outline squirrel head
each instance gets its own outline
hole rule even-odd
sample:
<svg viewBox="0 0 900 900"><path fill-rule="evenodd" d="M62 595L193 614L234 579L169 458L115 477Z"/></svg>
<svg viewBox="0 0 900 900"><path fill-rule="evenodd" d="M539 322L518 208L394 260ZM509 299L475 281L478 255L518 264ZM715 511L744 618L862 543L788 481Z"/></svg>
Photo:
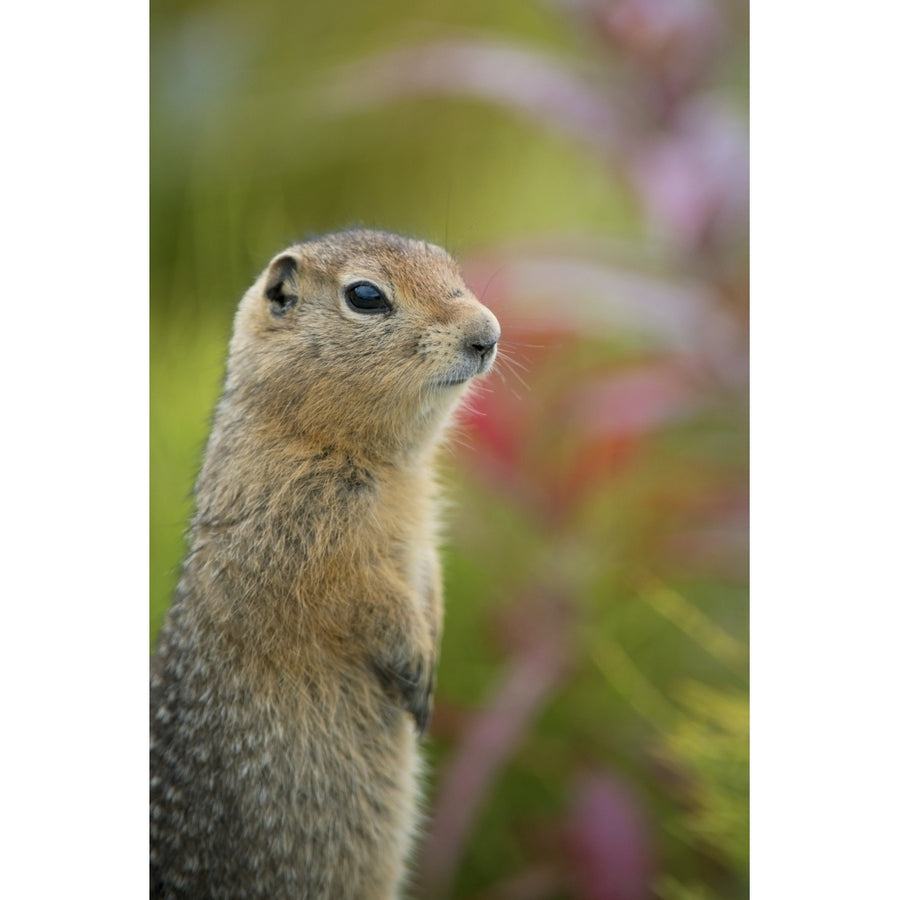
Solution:
<svg viewBox="0 0 900 900"><path fill-rule="evenodd" d="M240 302L231 344L226 394L242 405L242 414L287 434L303 435L315 442L370 445L374 451L418 448L438 437L446 420L474 379L487 373L495 360L500 328L496 318L466 287L456 262L438 246L377 231L357 230L325 236L291 247L276 256Z"/></svg>

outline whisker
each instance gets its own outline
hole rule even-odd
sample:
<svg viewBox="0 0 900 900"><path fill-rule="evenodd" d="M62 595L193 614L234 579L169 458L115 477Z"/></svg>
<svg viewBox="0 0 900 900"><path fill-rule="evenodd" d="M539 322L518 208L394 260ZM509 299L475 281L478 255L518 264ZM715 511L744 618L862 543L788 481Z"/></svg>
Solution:
<svg viewBox="0 0 900 900"><path fill-rule="evenodd" d="M546 349L548 345L546 344L538 344L528 343L503 336L503 347L511 347L533 349Z"/></svg>
<svg viewBox="0 0 900 900"><path fill-rule="evenodd" d="M508 365L523 371L530 371L530 368L526 361L505 353L498 353L497 362L500 364Z"/></svg>
<svg viewBox="0 0 900 900"><path fill-rule="evenodd" d="M523 376L531 370L522 360L517 359L505 354L499 354L497 360L497 369L498 373L504 374L508 373L511 377L516 379L525 390L530 391L531 387ZM517 400L522 398L517 395Z"/></svg>
<svg viewBox="0 0 900 900"><path fill-rule="evenodd" d="M497 372L507 390L519 401L523 400L523 397L507 380L505 372L498 368ZM515 377L518 382L527 390L531 390L529 386L517 373L510 371L509 374Z"/></svg>

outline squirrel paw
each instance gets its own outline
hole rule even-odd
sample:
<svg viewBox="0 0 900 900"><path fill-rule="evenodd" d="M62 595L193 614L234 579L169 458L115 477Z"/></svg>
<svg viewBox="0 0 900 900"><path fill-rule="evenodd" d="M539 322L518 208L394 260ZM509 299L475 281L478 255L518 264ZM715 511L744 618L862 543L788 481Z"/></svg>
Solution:
<svg viewBox="0 0 900 900"><path fill-rule="evenodd" d="M376 665L375 669L385 689L389 691L399 693L403 708L411 713L415 721L418 734L423 735L429 724L432 706L434 681L434 666L421 659L415 662L410 661L407 665Z"/></svg>

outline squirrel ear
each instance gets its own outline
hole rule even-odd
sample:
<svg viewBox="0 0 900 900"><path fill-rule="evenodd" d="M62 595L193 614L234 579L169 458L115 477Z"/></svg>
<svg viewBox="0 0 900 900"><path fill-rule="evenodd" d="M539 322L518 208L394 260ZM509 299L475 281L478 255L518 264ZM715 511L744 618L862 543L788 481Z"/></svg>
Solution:
<svg viewBox="0 0 900 900"><path fill-rule="evenodd" d="M278 257L270 264L266 279L265 295L269 302L270 311L273 315L282 316L298 302L298 286L297 281L298 261L296 257L286 253Z"/></svg>

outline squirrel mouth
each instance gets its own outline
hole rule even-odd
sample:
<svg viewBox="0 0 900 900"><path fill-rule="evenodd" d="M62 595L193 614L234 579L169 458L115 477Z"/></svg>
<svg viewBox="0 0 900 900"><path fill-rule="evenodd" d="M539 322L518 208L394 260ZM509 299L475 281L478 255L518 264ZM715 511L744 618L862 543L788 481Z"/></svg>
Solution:
<svg viewBox="0 0 900 900"><path fill-rule="evenodd" d="M467 357L458 361L456 365L443 375L434 379L432 383L439 388L447 388L461 385L480 375L487 374L491 369L496 358L495 341L488 346L473 345L473 349L477 350L477 354L471 354Z"/></svg>
<svg viewBox="0 0 900 900"><path fill-rule="evenodd" d="M473 376L467 375L452 375L436 380L434 383L436 387L443 388L458 386L463 384L469 380Z"/></svg>

